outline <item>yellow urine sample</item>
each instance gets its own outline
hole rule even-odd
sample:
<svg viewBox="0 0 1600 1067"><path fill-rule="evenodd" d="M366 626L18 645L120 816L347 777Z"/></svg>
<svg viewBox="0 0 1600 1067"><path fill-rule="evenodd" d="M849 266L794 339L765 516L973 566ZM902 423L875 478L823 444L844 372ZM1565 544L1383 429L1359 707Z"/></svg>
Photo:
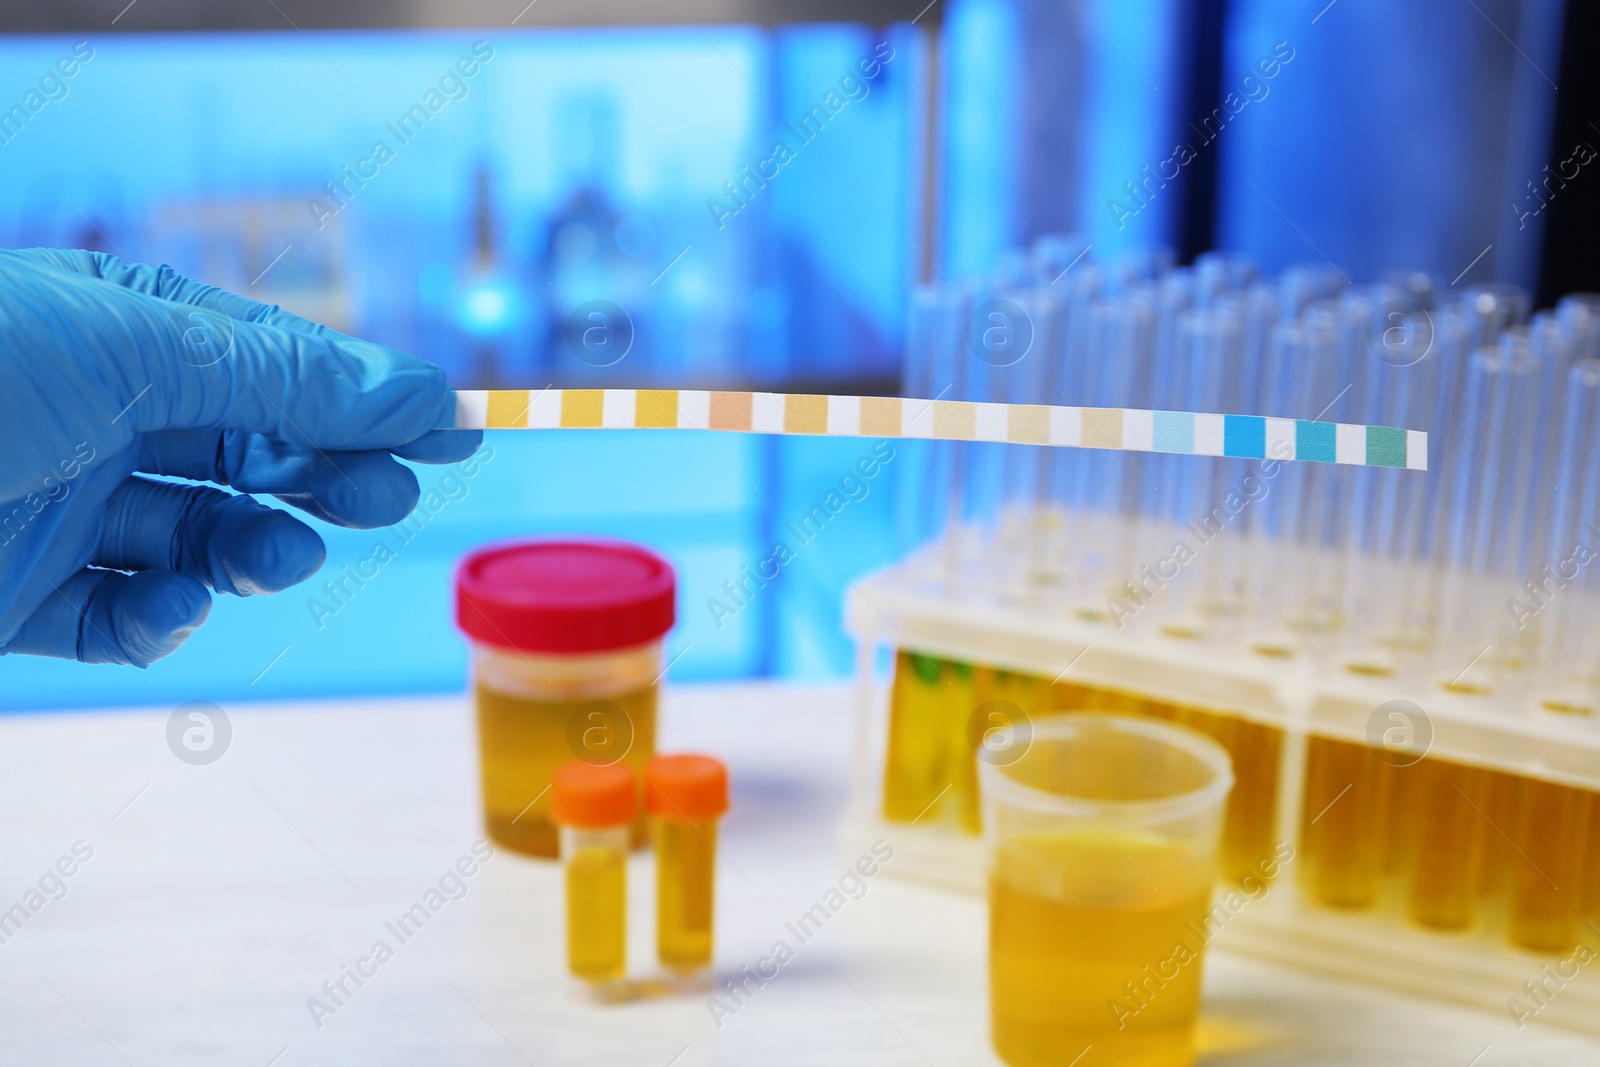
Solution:
<svg viewBox="0 0 1600 1067"><path fill-rule="evenodd" d="M697 970L710 964L712 953L717 821L687 822L659 819L654 822L654 845L657 869L657 944L659 961L667 968L680 971Z"/></svg>
<svg viewBox="0 0 1600 1067"><path fill-rule="evenodd" d="M1197 859L1183 845L1103 827L1105 836L1088 829L1070 834L1009 837L1000 844L990 878L990 964L992 1041L1001 1058L1013 1067L1066 1067L1093 1046L1084 1064L1183 1067L1193 1061L1213 869L1210 855Z"/></svg>
<svg viewBox="0 0 1600 1067"><path fill-rule="evenodd" d="M1435 929L1458 930L1472 926L1478 916L1479 874L1485 832L1493 833L1483 819L1490 786L1490 772L1434 757L1426 757L1412 767L1403 768L1399 780L1410 783L1403 801L1396 804L1397 814L1411 811L1407 912L1414 923Z"/></svg>
<svg viewBox="0 0 1600 1067"><path fill-rule="evenodd" d="M1056 682L1051 687L1053 709L1064 712L1095 711L1133 716L1151 714L1161 718L1171 718L1169 706L1145 699L1131 693L1105 687L1066 682Z"/></svg>
<svg viewBox="0 0 1600 1067"><path fill-rule="evenodd" d="M605 844L580 844L565 861L568 967L573 976L592 982L604 982L622 977L626 967L626 853L621 847Z"/></svg>
<svg viewBox="0 0 1600 1067"><path fill-rule="evenodd" d="M1229 752L1236 781L1227 803L1219 864L1221 877L1236 883L1250 877L1267 881L1274 875L1280 862L1276 854L1276 803L1283 732L1279 728L1231 715L1189 707L1174 707L1171 718L1211 736Z"/></svg>
<svg viewBox="0 0 1600 1067"><path fill-rule="evenodd" d="M981 799L977 774L977 753L984 744L987 731L1013 729L1051 711L1050 681L1037 675L979 665L973 672L971 706L964 715L959 708L952 708L948 725L951 731L947 739L948 757L953 785L948 795L961 829L972 834L980 833L982 828ZM1004 749L996 751L996 758L1005 759L1008 753Z"/></svg>
<svg viewBox="0 0 1600 1067"><path fill-rule="evenodd" d="M1500 899L1507 887L1507 875L1515 853L1510 836L1515 828L1517 808L1525 778L1501 771L1484 771L1487 779L1483 816L1488 828L1483 835L1483 855L1477 880L1480 897L1490 900Z"/></svg>
<svg viewBox="0 0 1600 1067"><path fill-rule="evenodd" d="M1507 921L1508 936L1513 943L1533 951L1565 953L1573 950L1587 912L1588 849L1594 820L1600 817L1600 793L1531 778L1524 780L1513 836L1520 853L1513 858Z"/></svg>
<svg viewBox="0 0 1600 1067"><path fill-rule="evenodd" d="M1591 822L1588 840L1587 869L1585 881L1583 912L1586 920L1600 919L1600 798L1596 798L1591 816Z"/></svg>
<svg viewBox="0 0 1600 1067"><path fill-rule="evenodd" d="M601 700L535 700L504 693L480 681L476 686L482 790L487 834L492 841L520 853L555 859L559 853L558 832L550 817L549 789L555 770L572 759L607 763L622 757L634 770L639 783L638 810L643 813L643 767L655 749L658 688L652 684ZM632 826L632 845L643 845L648 830L642 813Z"/></svg>
<svg viewBox="0 0 1600 1067"><path fill-rule="evenodd" d="M1358 910L1376 906L1380 896L1386 847L1385 825L1391 814L1390 799L1397 769L1367 745L1314 736L1308 742L1301 831L1301 875L1312 898L1326 906Z"/></svg>
<svg viewBox="0 0 1600 1067"><path fill-rule="evenodd" d="M957 777L967 772L971 754L965 742L967 720L973 710L972 669L968 664L936 659L901 649L898 653L891 693L887 751L883 784L883 816L890 822L910 822L924 815L936 821L938 812L932 806L957 785Z"/></svg>

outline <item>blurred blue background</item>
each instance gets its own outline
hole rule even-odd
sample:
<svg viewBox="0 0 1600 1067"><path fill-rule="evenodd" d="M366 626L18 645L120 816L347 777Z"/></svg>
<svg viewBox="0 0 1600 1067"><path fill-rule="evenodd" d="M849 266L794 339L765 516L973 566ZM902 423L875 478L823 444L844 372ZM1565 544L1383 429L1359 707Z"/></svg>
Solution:
<svg viewBox="0 0 1600 1067"><path fill-rule="evenodd" d="M95 51L56 100L0 145L0 245L93 247L176 269L437 361L459 387L586 385L896 392L910 286L983 274L1040 233L1080 232L1098 258L1167 245L1184 261L1211 245L1245 249L1270 270L1323 259L1357 282L1399 266L1461 281L1537 284L1543 216L1527 216L1527 189L1549 157L1564 8L1559 2L1300 0L958 0L883 27L852 25L11 35L0 38L0 105L7 107L81 39ZM465 648L451 625L450 568L463 552L490 539L583 531L641 540L670 556L681 576L674 679L842 676L854 654L838 623L846 581L897 557L893 498L911 463L893 463L747 607L718 624L708 605L870 450L871 442L710 434L569 432L493 435L492 455L378 573L328 616L322 582L400 535L324 528L329 564L307 587L247 603L225 597L182 652L144 672L11 657L0 662L0 708L20 708L458 690L465 682ZM624 310L627 356L607 366L574 343L573 312L595 299ZM407 141L391 129L479 41L493 50ZM807 144L786 129L833 93L844 102ZM764 185L749 178L781 138L799 147ZM840 81L872 56L890 56L871 79ZM418 468L425 492L446 472ZM367 164L382 139L393 158ZM1183 143L1194 158L1167 169Z"/></svg>

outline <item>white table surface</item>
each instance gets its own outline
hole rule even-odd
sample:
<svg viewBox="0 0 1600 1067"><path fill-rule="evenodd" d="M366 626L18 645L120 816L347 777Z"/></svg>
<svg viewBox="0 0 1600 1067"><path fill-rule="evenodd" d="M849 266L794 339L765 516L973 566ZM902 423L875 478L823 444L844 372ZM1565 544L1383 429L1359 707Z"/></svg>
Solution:
<svg viewBox="0 0 1600 1067"><path fill-rule="evenodd" d="M701 991L608 1006L576 1000L563 974L559 870L500 850L404 945L385 929L479 840L475 743L466 697L229 707L234 736L225 757L207 767L183 764L166 745L168 709L0 716L0 911L11 908L79 840L94 852L19 932L0 945L0 1065L105 1065L530 1064L593 1063L685 1067L707 1064L997 1064L987 1041L984 902L879 874L719 1029ZM835 833L845 805L852 730L847 690L748 685L670 688L662 717L662 748L700 748L726 757L733 773L734 809L725 823L718 890L717 969L724 976L758 960L839 877L848 862ZM1206 965L1205 1064L1600 1065L1600 1041L1535 1024L1518 1032L1508 1018L1274 966L1213 948ZM318 1028L306 1003L382 938L396 953ZM647 970L652 947L649 856L631 868L634 967Z"/></svg>

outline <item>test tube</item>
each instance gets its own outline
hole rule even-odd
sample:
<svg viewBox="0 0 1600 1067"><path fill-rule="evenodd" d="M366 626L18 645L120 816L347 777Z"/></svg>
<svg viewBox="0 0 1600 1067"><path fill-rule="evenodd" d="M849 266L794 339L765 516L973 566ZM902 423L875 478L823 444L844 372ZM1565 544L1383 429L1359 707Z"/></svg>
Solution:
<svg viewBox="0 0 1600 1067"><path fill-rule="evenodd" d="M1413 604L1424 588L1422 580L1427 546L1423 530L1429 480L1403 471L1374 471L1367 504L1370 528L1366 543L1368 602L1379 618L1376 628L1379 642L1394 653L1414 651L1417 641ZM1440 400L1441 372L1446 360L1435 317L1414 303L1412 294L1389 288L1377 309L1378 319L1367 340L1369 368L1365 423L1425 430L1437 455L1439 445L1434 418ZM1445 466L1442 458L1431 469L1438 470Z"/></svg>
<svg viewBox="0 0 1600 1067"><path fill-rule="evenodd" d="M1059 325L1046 340L1049 346L1042 353L1046 363L1042 402L1052 405L1082 405L1090 402L1086 394L1088 324L1104 283L1097 265L1085 262L1063 277L1053 288L1062 290ZM1083 503L1078 494L1083 480L1080 473L1088 458L1080 449L1048 448L1040 469L1040 499L1047 514L1039 525L1045 569L1059 577L1057 596L1070 602L1077 593L1069 578L1077 573L1077 554L1082 546L1072 534L1077 527Z"/></svg>
<svg viewBox="0 0 1600 1067"><path fill-rule="evenodd" d="M597 765L576 761L562 765L554 775L551 788L553 818L560 829L560 852L565 875L568 967L571 975L600 987L623 978L626 968L626 864L629 845L629 828L636 811L634 772L624 763Z"/></svg>
<svg viewBox="0 0 1600 1067"><path fill-rule="evenodd" d="M645 768L646 806L651 818L657 877L657 946L659 962L673 973L691 973L710 965L713 952L714 888L719 820L728 808L728 777L725 765L710 756L688 754L655 756Z"/></svg>
<svg viewBox="0 0 1600 1067"><path fill-rule="evenodd" d="M1420 310L1432 310L1439 306L1442 293L1450 287L1448 283L1424 270L1416 269L1391 269L1380 274L1379 283L1398 292L1410 307Z"/></svg>
<svg viewBox="0 0 1600 1067"><path fill-rule="evenodd" d="M1450 576L1444 595L1444 618L1449 629L1440 668L1455 677L1485 648L1501 642L1500 661L1511 639L1505 628L1504 596L1528 570L1534 529L1533 514L1539 491L1542 420L1548 419L1550 379L1521 334L1507 333L1498 347L1480 349L1470 362L1464 392L1469 408L1463 415L1460 453L1456 460L1454 505L1447 539ZM1470 692L1490 683L1482 673L1450 684ZM1483 579L1491 581L1485 597Z"/></svg>
<svg viewBox="0 0 1600 1067"><path fill-rule="evenodd" d="M1195 278L1195 302L1199 305L1209 304L1223 294L1241 289L1254 282L1260 270L1255 259L1245 253L1226 250L1212 250L1195 257L1193 267Z"/></svg>
<svg viewBox="0 0 1600 1067"><path fill-rule="evenodd" d="M1525 288L1507 283L1489 283L1468 288L1462 293L1458 305L1468 318L1470 329L1470 341L1474 348L1492 344L1505 329L1525 323L1531 306L1531 295Z"/></svg>
<svg viewBox="0 0 1600 1067"><path fill-rule="evenodd" d="M1054 287L1070 273L1075 272L1087 262L1090 245L1088 239L1077 233L1055 233L1038 236L1029 251L1029 275L1034 286Z"/></svg>
<svg viewBox="0 0 1600 1067"><path fill-rule="evenodd" d="M1172 580L1165 615L1169 616L1168 632L1181 636L1198 636L1206 630L1205 618L1224 614L1224 603L1231 606L1235 592L1222 589L1220 575L1226 571L1225 547L1238 533L1229 527L1234 517L1225 506L1225 496L1242 480L1243 463L1207 457L1173 456L1161 475L1162 512L1196 553L1195 574L1183 574ZM1236 408L1237 370L1243 331L1238 301L1224 298L1207 307L1189 309L1179 317L1176 354L1165 396L1167 410L1223 413Z"/></svg>
<svg viewBox="0 0 1600 1067"><path fill-rule="evenodd" d="M1568 340L1571 360L1600 358L1600 293L1576 293L1565 296L1557 303L1556 312L1557 319Z"/></svg>
<svg viewBox="0 0 1600 1067"><path fill-rule="evenodd" d="M1084 412L1082 436L1086 443L1100 443L1102 448L1089 451L1079 469L1084 481L1080 498L1087 504L1079 529L1084 531L1083 540L1098 549L1084 562L1080 595L1090 604L1101 602L1125 577L1130 562L1127 540L1104 536L1121 522L1130 501L1137 501L1140 482L1147 477L1139 463L1142 457L1102 449L1107 444L1120 445L1123 428L1119 412ZM1117 298L1096 306L1089 317L1084 380L1087 405L1102 409L1126 407L1135 382L1148 372L1154 318L1149 303L1131 295Z"/></svg>
<svg viewBox="0 0 1600 1067"><path fill-rule="evenodd" d="M975 708L972 665L934 657L904 647L897 652L890 696L890 709L880 809L885 820L892 823L939 822L941 812L952 809L955 801L949 798L970 757L963 731L959 746L951 740Z"/></svg>
<svg viewBox="0 0 1600 1067"><path fill-rule="evenodd" d="M1285 268L1278 281L1279 315L1286 320L1299 317L1311 304L1334 297L1349 284L1345 276L1327 263L1295 263Z"/></svg>
<svg viewBox="0 0 1600 1067"><path fill-rule="evenodd" d="M1538 624L1549 601L1555 597L1553 622L1541 627L1546 706L1550 710L1591 713L1596 710L1595 671L1598 664L1594 620L1600 540L1600 360L1588 359L1575 362L1567 374L1562 428L1555 471L1556 490L1552 504L1544 569L1526 582L1518 600Z"/></svg>
<svg viewBox="0 0 1600 1067"><path fill-rule="evenodd" d="M1172 249L1162 246L1129 249L1115 258L1107 267L1107 281L1109 290L1114 293L1122 293L1157 282L1174 268L1175 256Z"/></svg>
<svg viewBox="0 0 1600 1067"><path fill-rule="evenodd" d="M1600 817L1600 793L1543 779L1529 778L1522 781L1513 835L1518 847L1518 856L1512 860L1507 926L1511 942L1536 952L1568 953L1578 941L1588 901L1585 882L1590 849L1595 847L1594 821Z"/></svg>

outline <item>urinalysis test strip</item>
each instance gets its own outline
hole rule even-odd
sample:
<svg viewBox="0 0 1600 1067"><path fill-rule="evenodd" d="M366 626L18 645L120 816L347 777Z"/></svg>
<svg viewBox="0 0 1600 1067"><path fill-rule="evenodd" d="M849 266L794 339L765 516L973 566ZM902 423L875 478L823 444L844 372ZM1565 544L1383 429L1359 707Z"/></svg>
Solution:
<svg viewBox="0 0 1600 1067"><path fill-rule="evenodd" d="M458 390L454 429L680 429L785 434L991 442L1277 460L1292 460L1427 470L1427 434L1399 428L1253 416L1106 408L757 392L641 389L546 389L540 390Z"/></svg>

